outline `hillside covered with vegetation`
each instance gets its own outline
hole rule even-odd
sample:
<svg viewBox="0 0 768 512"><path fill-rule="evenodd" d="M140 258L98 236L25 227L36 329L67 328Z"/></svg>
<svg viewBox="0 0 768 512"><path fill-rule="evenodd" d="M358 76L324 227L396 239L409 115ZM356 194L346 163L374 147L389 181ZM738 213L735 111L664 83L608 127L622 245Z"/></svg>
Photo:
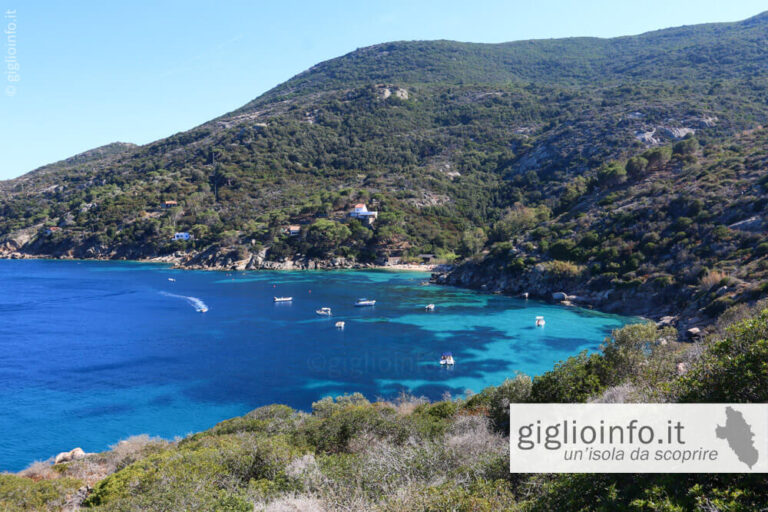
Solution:
<svg viewBox="0 0 768 512"><path fill-rule="evenodd" d="M0 474L0 509L11 512L32 510L187 511L435 511L495 512L500 511L708 511L751 512L763 509L768 500L765 474L640 475L601 474L521 475L509 473L508 403L595 402L765 402L768 398L768 302L752 307L734 306L721 315L714 334L700 344L677 343L673 327L658 328L653 323L629 325L612 333L598 354L573 356L539 377L517 375L478 394L433 403L408 395L392 402L369 402L361 394L322 399L307 414L278 404L260 408L244 416L227 420L204 432L171 442L140 435L117 444L112 450L65 463L37 462L18 475Z"/></svg>
<svg viewBox="0 0 768 512"><path fill-rule="evenodd" d="M524 282L533 295L545 296L564 285L598 307L627 302L599 295L607 291L633 293L652 315L682 312L671 297L695 302L709 320L729 304L762 295L765 290L766 169L764 125L768 116L768 14L740 22L683 27L612 39L579 38L477 45L447 41L384 43L321 63L233 112L191 130L141 147L114 143L0 184L0 250L4 255L131 259L167 258L182 265L215 268L259 268L284 262L320 261L343 266L400 260L408 263L427 253L446 263L474 257L452 281L520 293L502 280ZM347 215L358 202L380 213L371 227ZM190 233L190 240L171 240L176 232Z"/></svg>
<svg viewBox="0 0 768 512"><path fill-rule="evenodd" d="M420 260L425 253L457 266L438 282L548 298L556 291L577 303L657 318L676 314L664 322L633 325L614 332L598 354L577 354L541 376L513 375L497 388L434 403L415 397L371 403L360 395L321 400L308 413L273 404L178 441L134 437L105 452L63 464L37 463L18 475L0 474L0 510L107 510L507 511L754 511L768 504L767 480L761 475L511 475L508 471L508 406L510 402L766 402L768 386L768 128L768 13L741 22L683 27L615 39L579 38L489 45L445 41L384 43L321 63L236 110L186 132L142 146L116 143L64 160L0 184L0 256L167 260L189 267L252 268L319 262L342 266ZM708 325L698 344L680 343L674 326ZM379 213L372 225L350 218L349 213L360 202ZM173 240L175 233L190 233L190 239Z"/></svg>

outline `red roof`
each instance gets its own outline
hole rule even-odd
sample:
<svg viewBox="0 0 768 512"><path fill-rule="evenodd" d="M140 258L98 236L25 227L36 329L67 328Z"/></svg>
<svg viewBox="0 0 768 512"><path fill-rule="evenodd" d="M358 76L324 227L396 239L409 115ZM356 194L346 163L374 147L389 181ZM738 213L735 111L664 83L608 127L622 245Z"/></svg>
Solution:
<svg viewBox="0 0 768 512"><path fill-rule="evenodd" d="M365 204L361 203L355 205L355 208L365 208Z"/></svg>

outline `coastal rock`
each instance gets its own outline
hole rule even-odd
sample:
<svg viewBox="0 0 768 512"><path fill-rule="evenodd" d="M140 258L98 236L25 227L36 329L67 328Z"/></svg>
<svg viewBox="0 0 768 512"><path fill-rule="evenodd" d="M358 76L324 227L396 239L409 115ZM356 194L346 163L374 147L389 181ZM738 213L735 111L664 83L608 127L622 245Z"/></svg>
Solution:
<svg viewBox="0 0 768 512"><path fill-rule="evenodd" d="M658 327L673 326L677 321L678 320L676 316L664 316L660 318L660 319L656 324Z"/></svg>
<svg viewBox="0 0 768 512"><path fill-rule="evenodd" d="M57 455L54 459L54 464L58 464L72 461L77 460L84 458L87 454L80 448L78 447L68 452L62 452Z"/></svg>
<svg viewBox="0 0 768 512"><path fill-rule="evenodd" d="M556 292L552 293L552 298L553 300L562 301L568 300L568 295L564 292Z"/></svg>

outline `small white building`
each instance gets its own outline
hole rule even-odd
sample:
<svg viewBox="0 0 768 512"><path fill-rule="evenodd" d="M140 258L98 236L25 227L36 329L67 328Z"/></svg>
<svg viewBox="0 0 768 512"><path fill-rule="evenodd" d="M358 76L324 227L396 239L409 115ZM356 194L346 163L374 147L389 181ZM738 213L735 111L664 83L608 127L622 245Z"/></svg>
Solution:
<svg viewBox="0 0 768 512"><path fill-rule="evenodd" d="M378 213L377 211L369 211L364 203L360 203L355 205L353 211L349 214L351 218L356 218L361 220L368 224L372 224L377 217Z"/></svg>
<svg viewBox="0 0 768 512"><path fill-rule="evenodd" d="M288 225L283 228L283 232L284 234L288 234L290 236L297 236L300 234L301 230L301 226L299 225Z"/></svg>

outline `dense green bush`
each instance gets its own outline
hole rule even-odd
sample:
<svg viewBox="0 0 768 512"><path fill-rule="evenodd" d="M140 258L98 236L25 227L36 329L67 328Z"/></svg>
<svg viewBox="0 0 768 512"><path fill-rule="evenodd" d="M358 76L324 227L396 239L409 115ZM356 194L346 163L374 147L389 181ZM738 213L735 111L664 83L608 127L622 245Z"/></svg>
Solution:
<svg viewBox="0 0 768 512"><path fill-rule="evenodd" d="M583 402L590 397L599 394L604 388L603 376L605 371L604 364L604 359L597 354L589 354L585 351L580 353L556 364L554 369L534 378L531 389L531 401L539 403L556 403Z"/></svg>
<svg viewBox="0 0 768 512"><path fill-rule="evenodd" d="M764 310L760 314L729 327L725 338L712 342L702 359L675 383L674 390L680 402L768 402L768 310Z"/></svg>

